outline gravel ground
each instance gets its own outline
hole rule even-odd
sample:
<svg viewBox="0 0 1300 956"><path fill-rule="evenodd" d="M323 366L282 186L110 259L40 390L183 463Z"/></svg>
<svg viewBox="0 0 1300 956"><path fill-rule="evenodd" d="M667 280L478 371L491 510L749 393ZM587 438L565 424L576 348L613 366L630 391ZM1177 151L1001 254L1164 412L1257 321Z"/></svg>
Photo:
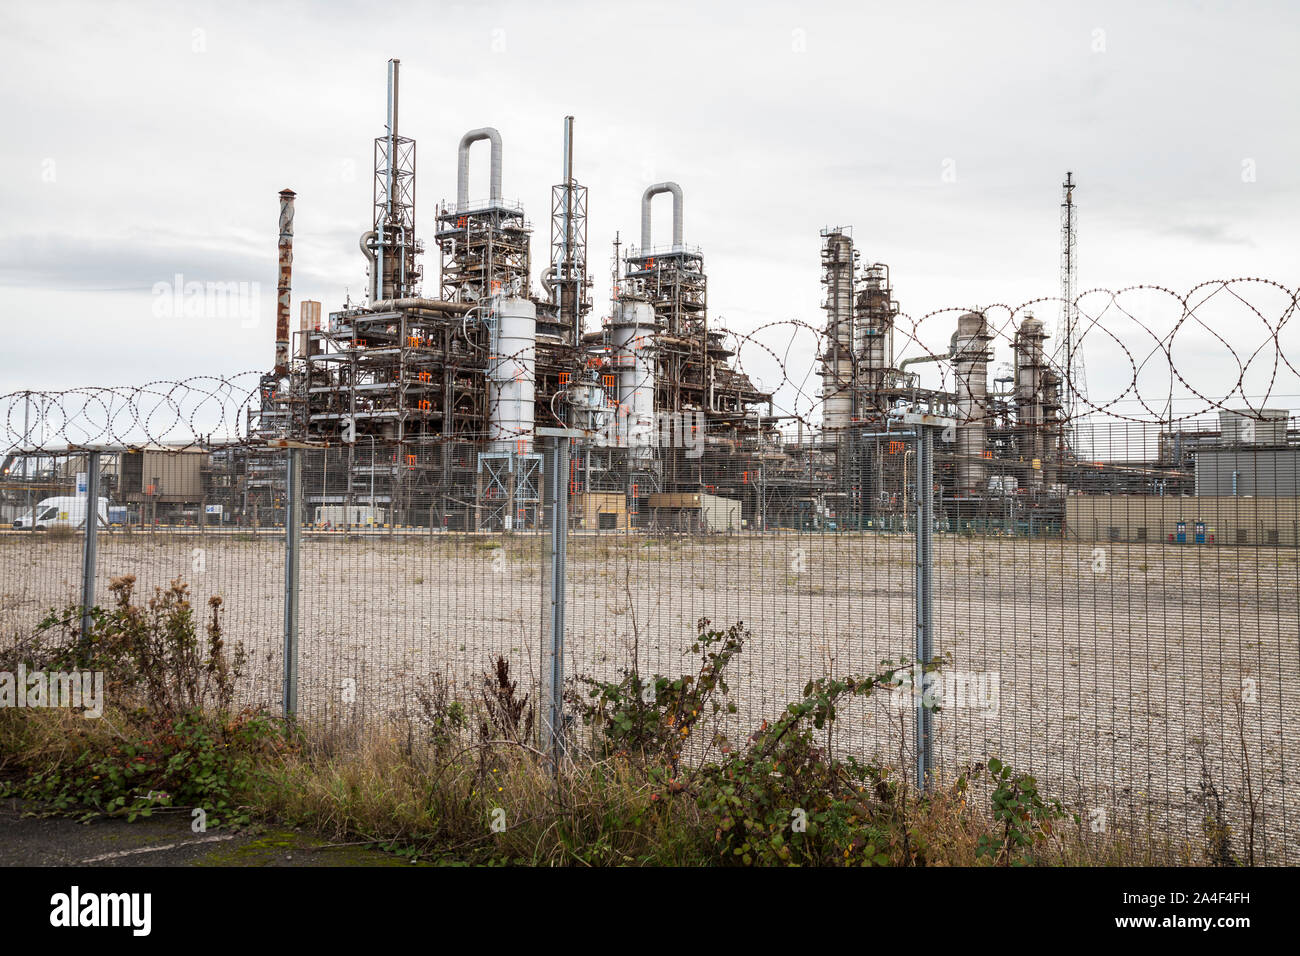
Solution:
<svg viewBox="0 0 1300 956"><path fill-rule="evenodd" d="M1216 792L1241 849L1248 829L1247 772L1254 792L1256 860L1300 864L1300 814L1294 792L1300 732L1300 577L1296 549L1071 543L937 535L935 644L952 674L938 723L937 763L945 777L990 754L1038 775L1041 787L1084 815L1084 822L1202 851L1202 820ZM570 543L567 672L611 677L636 659L645 672L679 673L701 616L721 626L740 619L753 631L730 684L741 712L728 729L741 734L778 713L812 677L874 670L882 660L913 656L912 537L772 534L687 538L575 535ZM415 689L434 672L445 674L469 697L491 657L504 653L532 687L538 670L544 553L540 536L432 536L352 538L307 536L302 567L301 709L307 717L376 726L382 717L410 712ZM228 636L250 651L247 700L275 706L280 694L283 551L279 537L238 535L117 535L100 542L100 601L111 576L132 573L146 590L182 576L200 599L221 594ZM50 607L74 600L79 584L80 542L0 534L0 635L26 634ZM841 714L833 744L842 752L911 758L911 700L900 695L853 704Z"/></svg>

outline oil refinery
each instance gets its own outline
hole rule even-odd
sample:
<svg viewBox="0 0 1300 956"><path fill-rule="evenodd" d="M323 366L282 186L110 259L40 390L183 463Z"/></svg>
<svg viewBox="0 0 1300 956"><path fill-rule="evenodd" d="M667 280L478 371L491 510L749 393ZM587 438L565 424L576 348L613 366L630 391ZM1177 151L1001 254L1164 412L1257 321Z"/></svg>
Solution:
<svg viewBox="0 0 1300 956"><path fill-rule="evenodd" d="M325 313L318 301L301 301L298 328L291 329L295 192L280 192L274 365L244 412L242 444L179 457L148 447L105 470L116 501L134 507L133 520L209 521L214 501L222 523L258 526L282 521L285 474L278 448L291 441L307 448L306 514L315 526L497 531L541 528L544 497L542 438L549 431L578 427L587 438L571 448L569 513L574 528L597 530L907 530L917 495L912 447L899 432L897 413L908 408L952 422L939 438L933 489L945 526L1018 534L1062 534L1071 498L1087 495L1187 496L1211 485L1246 488L1251 475L1211 476L1214 450L1235 449L1282 456L1269 467L1295 473L1299 436L1283 410L1222 410L1218 428L1170 426L1129 455L1096 455L1086 430L1087 390L1076 293L1077 231L1073 173L1061 184L1061 315L1052 327L1025 308L996 330L978 309L957 315L946 350L927 353L898 322L897 277L887 263L864 259L848 226L825 227L819 236L825 319L816 330L819 423L784 411L738 362L736 338L710 317L705 256L687 241L686 190L677 182L648 183L641 195L638 245L614 241L609 309L594 319L587 233L588 192L576 176L574 117L563 118L558 179L551 191L547 257L534 288L533 227L520 204L503 198L507 143L495 127L469 129L455 145L455 197L418 216L416 142L400 132L400 61L389 60L383 134L374 139L373 217L359 240L358 270L366 270L365 300ZM425 277L420 223L432 223L439 275ZM488 183L470 181L474 150L488 151ZM919 365L937 363L941 387L922 386ZM451 143L423 162L452 171ZM654 221L655 198L671 202L671 221ZM999 342L1012 361L994 363Z"/></svg>

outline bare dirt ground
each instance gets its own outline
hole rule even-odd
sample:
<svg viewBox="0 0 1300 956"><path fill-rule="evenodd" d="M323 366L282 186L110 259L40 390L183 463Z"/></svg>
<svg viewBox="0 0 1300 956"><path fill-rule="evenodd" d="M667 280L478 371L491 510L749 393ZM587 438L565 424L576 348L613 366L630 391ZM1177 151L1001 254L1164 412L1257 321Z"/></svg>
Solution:
<svg viewBox="0 0 1300 956"><path fill-rule="evenodd" d="M1300 756L1300 576L1295 549L1108 544L939 535L934 641L951 677L937 722L939 772L949 779L971 761L996 756L1038 776L1042 791L1061 797L1091 828L1113 828L1202 854L1205 816L1220 801L1238 853L1246 854L1253 820L1256 861L1300 863L1300 813L1294 793ZM911 536L771 534L692 538L574 535L570 542L568 673L612 677L636 660L642 672L679 673L693 665L687 652L702 616L721 626L741 619L753 632L730 683L741 712L727 729L741 735L779 712L815 676L877 670L881 661L914 656L913 542ZM544 551L541 536L422 535L360 538L307 536L302 564L301 711L307 718L378 723L411 712L415 690L435 671L455 681L462 697L472 696L491 657L503 653L534 688L539 659ZM118 535L101 540L98 585L102 604L110 576L136 574L142 594L179 576L192 585L197 603L220 594L228 637L249 650L247 700L276 707L280 696L283 545L276 535ZM81 542L0 535L0 635L27 634L48 609L77 600ZM841 751L911 760L913 701L902 693L845 708L833 744Z"/></svg>

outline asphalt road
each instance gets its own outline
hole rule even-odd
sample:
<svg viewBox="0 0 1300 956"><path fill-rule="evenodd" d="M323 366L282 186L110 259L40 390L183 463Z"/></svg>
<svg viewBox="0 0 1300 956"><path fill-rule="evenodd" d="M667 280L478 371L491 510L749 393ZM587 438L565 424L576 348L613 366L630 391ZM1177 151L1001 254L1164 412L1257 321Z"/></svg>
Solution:
<svg viewBox="0 0 1300 956"><path fill-rule="evenodd" d="M5 799L0 802L0 867L16 866L89 867L232 866L283 867L404 866L411 865L388 853L356 846L332 847L315 837L293 830L271 828L245 832L215 831L192 833L188 811L165 812L131 822L121 818L101 819L84 825L71 818L42 818L23 815L30 806L18 799Z"/></svg>

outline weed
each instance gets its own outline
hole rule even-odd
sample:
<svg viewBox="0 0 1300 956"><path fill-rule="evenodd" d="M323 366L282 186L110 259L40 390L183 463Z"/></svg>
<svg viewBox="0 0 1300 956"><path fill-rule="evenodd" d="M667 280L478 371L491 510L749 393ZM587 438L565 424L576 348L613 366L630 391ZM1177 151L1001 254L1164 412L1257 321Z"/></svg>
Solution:
<svg viewBox="0 0 1300 956"><path fill-rule="evenodd" d="M110 583L117 604L111 609L93 608L88 629L82 630L76 609L50 613L30 639L7 651L0 667L16 659L35 671L103 670L106 675L105 696L114 703L98 722L51 710L0 712L0 753L28 772L25 780L8 784L7 793L38 801L46 812L74 813L85 819L100 814L148 817L158 806L200 806L207 812L209 826L248 819L237 806L237 795L247 787L259 761L282 745L276 727L260 713L231 713L231 704L244 659L241 649L227 654L220 620L221 598L210 598L204 640L199 637L184 583L176 579L167 590L157 589L145 608L132 602L134 578L126 575Z"/></svg>
<svg viewBox="0 0 1300 956"><path fill-rule="evenodd" d="M741 650L748 633L739 622L724 630L711 629L707 618L697 622L697 638L689 650L701 658L697 672L672 678L660 675L646 679L634 670L625 671L621 681L601 682L582 676L574 683L586 689L586 696L571 688L565 698L577 710L584 724L593 728L601 754L631 754L662 759L671 773L676 771L685 744L703 714L736 713L736 704L724 700L730 690L723 676L727 665Z"/></svg>
<svg viewBox="0 0 1300 956"><path fill-rule="evenodd" d="M481 692L485 715L480 724L480 734L483 740L502 739L513 742L523 742L531 737L535 716L535 707L530 706L528 695L519 696L517 682L511 679L509 664L504 656L498 655L492 671L484 676Z"/></svg>
<svg viewBox="0 0 1300 956"><path fill-rule="evenodd" d="M993 786L991 797L993 819L1001 832L981 835L976 852L978 857L991 858L996 865L1022 865L1029 862L1029 850L1052 835L1054 824L1067 815L1057 800L1044 801L1039 793L1036 780L1032 775L1016 773L997 758L991 758L985 766L977 764L970 771L971 777L986 769ZM967 775L958 780L958 788L964 792L967 785Z"/></svg>

